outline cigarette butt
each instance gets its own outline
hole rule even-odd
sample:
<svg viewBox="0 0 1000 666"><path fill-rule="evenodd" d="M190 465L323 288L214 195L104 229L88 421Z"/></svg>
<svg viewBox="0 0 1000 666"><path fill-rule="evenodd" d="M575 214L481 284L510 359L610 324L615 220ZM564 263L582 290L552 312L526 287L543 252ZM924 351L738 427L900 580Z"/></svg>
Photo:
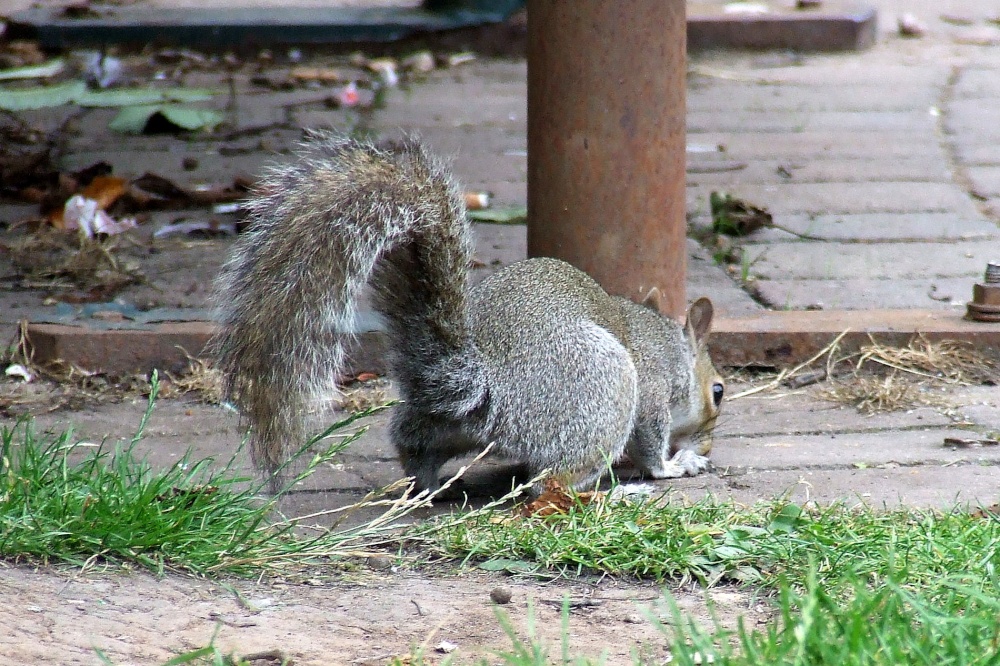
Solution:
<svg viewBox="0 0 1000 666"><path fill-rule="evenodd" d="M488 208L490 204L490 194L486 192L465 192L465 205L468 210L478 210Z"/></svg>

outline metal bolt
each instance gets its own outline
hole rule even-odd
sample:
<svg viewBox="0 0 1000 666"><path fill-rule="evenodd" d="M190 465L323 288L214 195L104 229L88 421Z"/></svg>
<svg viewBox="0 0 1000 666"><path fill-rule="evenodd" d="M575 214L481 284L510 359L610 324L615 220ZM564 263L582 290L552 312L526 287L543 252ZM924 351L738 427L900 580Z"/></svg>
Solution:
<svg viewBox="0 0 1000 666"><path fill-rule="evenodd" d="M1000 262L988 262L983 282L973 285L973 300L967 303L967 318L977 321L990 322L1000 322Z"/></svg>

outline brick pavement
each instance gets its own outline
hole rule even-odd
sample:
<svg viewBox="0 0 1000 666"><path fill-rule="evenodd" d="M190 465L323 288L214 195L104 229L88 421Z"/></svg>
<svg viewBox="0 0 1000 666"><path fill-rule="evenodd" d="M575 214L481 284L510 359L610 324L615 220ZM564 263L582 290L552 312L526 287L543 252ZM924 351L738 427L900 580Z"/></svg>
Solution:
<svg viewBox="0 0 1000 666"><path fill-rule="evenodd" d="M920 40L902 40L884 28L879 43L869 52L825 55L709 53L692 56L688 93L688 210L694 228L708 224L708 193L721 188L773 210L777 224L824 240L804 240L778 230L763 230L746 239L752 295L735 278L740 271L715 264L709 251L692 242L688 294L710 294L730 316L767 308L938 308L959 311L988 260L1000 259L1000 147L1000 47L956 43L965 28L935 19L941 12L962 10L984 26L992 4L981 0L944 7L922 0L905 5L930 21L932 34ZM813 394L739 400L727 405L715 456L719 473L674 483L682 492L727 494L744 501L794 488L798 498L830 499L847 497L930 504L973 499L995 501L997 455L990 449L954 452L942 446L944 437L971 430L985 434L1000 430L1000 397L996 388L950 390L951 410L922 409L902 414L866 418L817 400ZM469 188L494 191L498 206L525 204L525 62L484 59L455 70L439 71L420 84L388 94L385 108L365 119L363 129L379 133L417 130L436 151L452 156L456 174ZM166 175L190 183L210 173L220 178L257 171L275 149L291 144L302 126L344 127L357 119L325 107L315 91L262 92L238 76L240 128L259 131L224 141L196 139L180 143L167 137L115 137L113 145L104 131L109 111L89 111L76 121L81 130L67 148L66 166L83 166L108 155L107 146L115 145L116 171L137 176L153 163ZM302 499L322 503L338 493L347 496L398 476L382 430L377 426L343 467L311 483L325 494ZM151 429L152 442L169 441L171 453L192 441L226 447L235 441L232 419L208 408L165 404L162 424ZM524 255L524 228L477 226L478 255L487 263L512 261ZM81 416L88 437L130 431L140 406L129 405ZM194 288L177 305L204 306L206 290ZM218 244L204 256L203 273L211 273L223 250ZM219 84L217 73L190 75L186 85ZM197 155L203 166L190 174L179 168L184 155ZM904 2L877 1L888 23ZM170 246L180 263L192 247ZM40 306L22 293L22 313ZM37 121L58 123L59 112ZM18 209L2 208L0 215L19 215Z"/></svg>

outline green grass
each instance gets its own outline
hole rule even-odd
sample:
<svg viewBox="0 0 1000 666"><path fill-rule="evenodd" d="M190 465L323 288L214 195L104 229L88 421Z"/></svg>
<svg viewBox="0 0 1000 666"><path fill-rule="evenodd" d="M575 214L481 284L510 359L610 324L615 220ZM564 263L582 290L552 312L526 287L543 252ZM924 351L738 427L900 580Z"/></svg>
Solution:
<svg viewBox="0 0 1000 666"><path fill-rule="evenodd" d="M747 630L742 624L735 632L720 630L713 634L678 617L679 630L671 646L675 664L686 666L708 661L725 666L822 664L881 665L987 665L1000 663L1000 625L997 620L1000 609L996 583L955 574L913 590L904 572L877 585L850 573L825 584L812 574L801 588L782 583L776 604L778 619L762 629Z"/></svg>
<svg viewBox="0 0 1000 666"><path fill-rule="evenodd" d="M90 445L74 440L71 430L46 439L39 436L28 422L0 429L0 557L88 566L95 563L138 564L159 573L168 570L207 574L259 575L262 571L314 564L345 553L359 537L377 537L381 528L366 533L363 528L326 532L310 540L295 535L296 522L274 522L278 496L266 496L263 483L235 473L232 459L220 466L210 459L192 460L189 455L167 470L154 470L135 453L153 406L158 386L154 379L148 407L133 439L122 446ZM325 442L331 435L346 430L367 413L338 422L303 446L302 455L316 446L322 447L302 472L289 480L289 487L348 445L361 431Z"/></svg>
<svg viewBox="0 0 1000 666"><path fill-rule="evenodd" d="M995 516L978 517L960 510L946 512L905 508L883 509L837 505L809 510L781 501L749 507L709 500L687 505L646 502L579 506L564 515L524 519L513 524L495 521L490 514L469 514L465 520L447 519L443 528L434 532L435 545L445 554L470 561L519 563L514 568L539 567L569 575L604 572L614 575L673 582L694 579L708 585L727 579L773 587L782 579L804 584L804 572L812 566L821 581L836 580L847 570L875 581L887 580L894 571L906 570L910 583L917 585L954 573L957 562L967 574L987 577L998 563L1000 520Z"/></svg>
<svg viewBox="0 0 1000 666"><path fill-rule="evenodd" d="M1000 665L1000 519L993 513L837 506L804 509L784 500L750 507L710 500L689 504L650 502L602 502L576 506L564 515L522 518L495 503L483 509L462 511L401 529L398 521L423 502L385 501L386 513L367 524L302 536L295 521L281 521L261 482L239 476L232 464L186 458L167 470L154 470L140 458L137 448L157 394L154 381L149 406L134 438L122 445L91 446L75 441L71 432L41 437L26 423L0 430L0 558L90 566L98 562L208 575L229 574L252 576L308 571L373 548L406 546L418 564L422 556L442 557L489 569L552 576L603 574L673 585L696 580L707 587L727 580L747 585L772 602L774 620L763 627L699 627L677 613L669 627L661 627L675 664L715 663L736 666L850 664ZM565 640L553 649L531 634L519 637L502 613L497 618L512 644L492 661L514 666L599 663L573 654ZM356 435L340 435L358 424L355 417L335 424L299 452L312 458L288 487L342 450ZM178 656L172 663L239 664L210 645ZM658 663L636 656L636 664Z"/></svg>
<svg viewBox="0 0 1000 666"><path fill-rule="evenodd" d="M854 664L888 665L909 664L1000 664L1000 518L991 513L836 506L806 510L782 500L749 508L710 500L687 505L648 503L579 505L567 514L500 522L494 516L470 514L466 520L447 519L433 536L442 553L489 569L562 575L606 573L629 578L653 579L670 584L693 579L709 586L724 580L748 583L773 602L777 619L763 629L707 630L677 616L672 631L665 630L675 664L712 663L743 666ZM538 661L539 644L529 638L511 664L578 663L572 660Z"/></svg>

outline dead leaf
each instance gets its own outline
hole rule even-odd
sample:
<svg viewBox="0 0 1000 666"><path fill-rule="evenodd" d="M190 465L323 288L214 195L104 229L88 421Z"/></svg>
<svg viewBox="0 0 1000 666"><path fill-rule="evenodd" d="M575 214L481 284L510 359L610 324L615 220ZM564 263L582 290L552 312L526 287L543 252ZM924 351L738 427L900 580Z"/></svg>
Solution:
<svg viewBox="0 0 1000 666"><path fill-rule="evenodd" d="M710 203L713 233L735 236L746 236L759 229L773 225L773 217L767 209L752 204L724 192L711 192L710 197Z"/></svg>
<svg viewBox="0 0 1000 666"><path fill-rule="evenodd" d="M292 79L303 82L316 81L326 83L338 83L346 81L348 78L338 69L310 67L295 67L290 70L289 75Z"/></svg>
<svg viewBox="0 0 1000 666"><path fill-rule="evenodd" d="M602 498L604 493L593 491L575 493L565 487L563 483L554 477L550 477L544 480L544 490L537 498L521 507L520 515L524 517L538 516L543 517L557 514L562 515L566 514L577 504L587 505Z"/></svg>
<svg viewBox="0 0 1000 666"><path fill-rule="evenodd" d="M99 207L106 210L127 192L127 181L121 177L102 175L94 178L79 194L98 202Z"/></svg>
<svg viewBox="0 0 1000 666"><path fill-rule="evenodd" d="M236 201L245 197L251 184L238 179L231 185L215 185L192 189L181 187L168 178L148 172L130 182L129 197L134 207L145 210L149 209L173 207L205 206Z"/></svg>
<svg viewBox="0 0 1000 666"><path fill-rule="evenodd" d="M986 507L982 507L974 511L970 515L971 517L977 519L1000 519L1000 504L996 504Z"/></svg>

